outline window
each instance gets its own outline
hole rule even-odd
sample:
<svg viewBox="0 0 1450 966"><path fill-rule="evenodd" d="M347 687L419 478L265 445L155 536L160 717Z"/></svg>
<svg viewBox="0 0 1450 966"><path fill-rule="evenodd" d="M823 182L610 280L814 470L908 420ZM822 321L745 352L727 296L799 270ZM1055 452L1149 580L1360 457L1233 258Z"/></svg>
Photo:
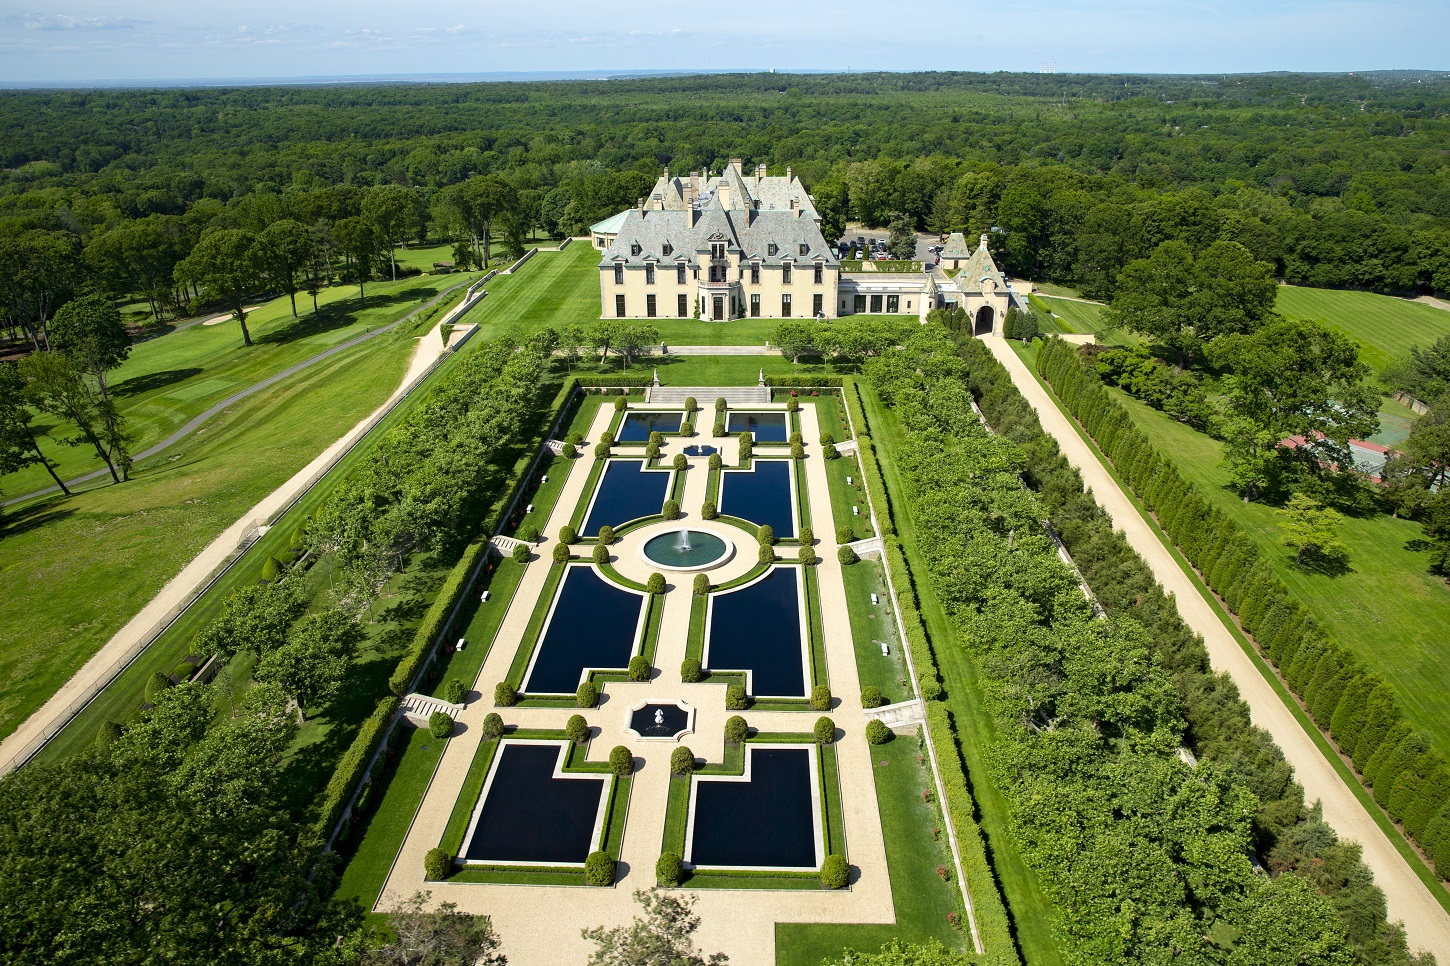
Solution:
<svg viewBox="0 0 1450 966"><path fill-rule="evenodd" d="M854 305L853 309L854 313L864 313L867 309L867 297L861 293L854 296Z"/></svg>
<svg viewBox="0 0 1450 966"><path fill-rule="evenodd" d="M870 311L874 314L878 314L882 312L882 308L883 296L878 294L870 296L871 304Z"/></svg>
<svg viewBox="0 0 1450 966"><path fill-rule="evenodd" d="M647 317L653 318L657 316L656 295L652 293L647 295L647 300L646 311Z"/></svg>
<svg viewBox="0 0 1450 966"><path fill-rule="evenodd" d="M688 296L680 293L677 297L677 316L681 318L687 317L689 313L688 302Z"/></svg>
<svg viewBox="0 0 1450 966"><path fill-rule="evenodd" d="M723 243L712 243L711 248L711 254L713 259L725 259L727 256L726 245Z"/></svg>
<svg viewBox="0 0 1450 966"><path fill-rule="evenodd" d="M823 281L823 266L817 263L814 267L814 276L813 280L815 284L821 284Z"/></svg>
<svg viewBox="0 0 1450 966"><path fill-rule="evenodd" d="M782 283L788 285L792 283L792 270L791 265L787 264L783 266L782 277Z"/></svg>
<svg viewBox="0 0 1450 966"><path fill-rule="evenodd" d="M652 285L656 282L655 273L655 266L652 264L646 266L645 274L646 276L646 284Z"/></svg>
<svg viewBox="0 0 1450 966"><path fill-rule="evenodd" d="M616 316L622 318L626 316L626 309L625 296L622 294L617 294L615 297Z"/></svg>
<svg viewBox="0 0 1450 966"><path fill-rule="evenodd" d="M808 255L809 251L809 247L806 243L799 244L799 255L804 257Z"/></svg>
<svg viewBox="0 0 1450 966"><path fill-rule="evenodd" d="M752 294L750 297L750 316L757 318L761 316L761 298L759 294Z"/></svg>
<svg viewBox="0 0 1450 966"><path fill-rule="evenodd" d="M687 274L685 265L682 264L677 266L677 284L682 285L687 284Z"/></svg>
<svg viewBox="0 0 1450 966"><path fill-rule="evenodd" d="M638 256L642 253L642 248L640 244L636 242L631 244L631 256Z"/></svg>
<svg viewBox="0 0 1450 966"><path fill-rule="evenodd" d="M753 264L750 269L750 279L751 283L756 285L760 284L760 266L757 264Z"/></svg>
<svg viewBox="0 0 1450 966"><path fill-rule="evenodd" d="M671 255L673 251L673 246L667 242L662 245L662 254L667 257Z"/></svg>
<svg viewBox="0 0 1450 966"><path fill-rule="evenodd" d="M615 284L619 285L624 283L624 269L623 265L617 264L614 267L614 278Z"/></svg>
<svg viewBox="0 0 1450 966"><path fill-rule="evenodd" d="M728 281L727 275L728 271L727 267L723 266L710 266L709 281L713 283Z"/></svg>
<svg viewBox="0 0 1450 966"><path fill-rule="evenodd" d="M823 314L823 294L819 293L813 295L813 316L819 316Z"/></svg>
<svg viewBox="0 0 1450 966"><path fill-rule="evenodd" d="M897 313L900 309L900 297L897 295L890 295L886 297L886 311L889 313Z"/></svg>
<svg viewBox="0 0 1450 966"><path fill-rule="evenodd" d="M768 246L768 255L775 256L779 252L778 246L774 243L770 243Z"/></svg>
<svg viewBox="0 0 1450 966"><path fill-rule="evenodd" d="M791 298L791 294L784 294L782 297L782 317L791 317L792 313Z"/></svg>

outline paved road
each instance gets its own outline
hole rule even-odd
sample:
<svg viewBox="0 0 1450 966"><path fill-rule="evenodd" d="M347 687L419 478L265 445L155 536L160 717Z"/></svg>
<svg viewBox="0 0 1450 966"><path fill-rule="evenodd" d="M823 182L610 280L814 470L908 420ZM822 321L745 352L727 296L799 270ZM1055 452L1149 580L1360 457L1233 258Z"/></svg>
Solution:
<svg viewBox="0 0 1450 966"><path fill-rule="evenodd" d="M1273 735L1306 791L1307 801L1321 800L1325 819L1342 837L1360 842L1365 862L1386 894L1390 919L1404 922L1411 948L1432 951L1441 962L1450 962L1450 917L1427 889L1261 673L1255 661L1241 647L1158 536L1028 368L1005 340L989 337L984 340L1037 414L1044 430L1056 439L1065 456L1079 471L1098 502L1154 572L1161 585L1174 596L1184 621L1203 637L1214 669L1230 674L1250 708L1253 721Z"/></svg>

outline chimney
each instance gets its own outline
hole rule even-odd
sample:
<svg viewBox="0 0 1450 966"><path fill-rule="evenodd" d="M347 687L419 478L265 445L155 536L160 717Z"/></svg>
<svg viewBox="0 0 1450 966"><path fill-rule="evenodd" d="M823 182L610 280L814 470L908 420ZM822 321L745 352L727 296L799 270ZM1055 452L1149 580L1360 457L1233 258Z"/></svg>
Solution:
<svg viewBox="0 0 1450 966"><path fill-rule="evenodd" d="M788 164L786 171L786 177L788 182L792 180L792 168Z"/></svg>
<svg viewBox="0 0 1450 966"><path fill-rule="evenodd" d="M795 217L799 218L801 213L799 200L793 196L790 201L791 210Z"/></svg>
<svg viewBox="0 0 1450 966"><path fill-rule="evenodd" d="M757 163L756 173L757 179L764 179L767 175L767 166L763 163Z"/></svg>
<svg viewBox="0 0 1450 966"><path fill-rule="evenodd" d="M723 179L719 182L717 193L722 207L726 210L730 210L730 204L731 200L730 187L728 180Z"/></svg>
<svg viewBox="0 0 1450 966"><path fill-rule="evenodd" d="M699 171L691 171L690 178L687 201L693 206L697 201L699 196Z"/></svg>
<svg viewBox="0 0 1450 966"><path fill-rule="evenodd" d="M640 196L637 200L637 206L640 211L644 211L644 198Z"/></svg>
<svg viewBox="0 0 1450 966"><path fill-rule="evenodd" d="M737 158L733 158L729 160L730 166L735 172L737 176L743 176L743 159Z"/></svg>
<svg viewBox="0 0 1450 966"><path fill-rule="evenodd" d="M982 233L980 237L980 248L985 250L988 246L988 233Z"/></svg>

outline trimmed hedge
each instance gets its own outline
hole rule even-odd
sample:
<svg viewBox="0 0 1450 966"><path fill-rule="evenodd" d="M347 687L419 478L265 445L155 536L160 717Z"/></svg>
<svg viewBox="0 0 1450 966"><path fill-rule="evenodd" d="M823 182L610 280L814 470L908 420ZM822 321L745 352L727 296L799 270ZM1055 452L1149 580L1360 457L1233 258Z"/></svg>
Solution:
<svg viewBox="0 0 1450 966"><path fill-rule="evenodd" d="M642 388L652 385L653 381L652 375L645 374L637 375L591 375L580 379L580 386L585 389L600 388Z"/></svg>
<svg viewBox="0 0 1450 966"><path fill-rule="evenodd" d="M875 745L883 744L891 740L893 733L890 728L878 719L870 719L865 726L865 735L869 743Z"/></svg>
<svg viewBox="0 0 1450 966"><path fill-rule="evenodd" d="M441 881L446 879L452 874L453 857L442 848L434 848L429 850L425 857L425 876L428 881Z"/></svg>
<svg viewBox="0 0 1450 966"><path fill-rule="evenodd" d="M373 713L360 727L352 743L338 761L321 798L315 832L320 844L325 842L350 798L352 791L363 777L369 762L378 746L386 735L399 705L398 697L390 696L380 701Z"/></svg>
<svg viewBox="0 0 1450 966"><path fill-rule="evenodd" d="M416 630L408 651L401 660L389 680L389 690L398 697L406 695L425 664L432 656L435 642L446 633L455 603L475 567L490 549L486 538L469 545L443 582L434 601Z"/></svg>
<svg viewBox="0 0 1450 966"><path fill-rule="evenodd" d="M603 887L612 886L615 880L616 872L616 860L605 851L595 851L587 857L585 865L585 881L589 886Z"/></svg>
<svg viewBox="0 0 1450 966"><path fill-rule="evenodd" d="M683 862L681 856L672 852L665 852L660 855L656 865L656 874L657 886L667 888L679 885L683 870Z"/></svg>
<svg viewBox="0 0 1450 966"><path fill-rule="evenodd" d="M820 882L825 889L843 889L849 882L849 867L845 857L839 854L831 854L826 857L819 871Z"/></svg>
<svg viewBox="0 0 1450 966"><path fill-rule="evenodd" d="M764 383L769 387L780 387L784 388L797 387L815 388L830 387L840 387L843 383L843 376L821 375L767 375Z"/></svg>

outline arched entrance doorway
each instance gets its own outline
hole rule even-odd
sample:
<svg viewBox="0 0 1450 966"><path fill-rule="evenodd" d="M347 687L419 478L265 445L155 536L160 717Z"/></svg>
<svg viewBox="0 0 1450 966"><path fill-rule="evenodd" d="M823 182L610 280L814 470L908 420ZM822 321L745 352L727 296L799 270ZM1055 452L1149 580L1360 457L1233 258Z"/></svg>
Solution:
<svg viewBox="0 0 1450 966"><path fill-rule="evenodd" d="M994 319L994 310L989 306L981 306L975 315L974 330L975 337L993 333Z"/></svg>

